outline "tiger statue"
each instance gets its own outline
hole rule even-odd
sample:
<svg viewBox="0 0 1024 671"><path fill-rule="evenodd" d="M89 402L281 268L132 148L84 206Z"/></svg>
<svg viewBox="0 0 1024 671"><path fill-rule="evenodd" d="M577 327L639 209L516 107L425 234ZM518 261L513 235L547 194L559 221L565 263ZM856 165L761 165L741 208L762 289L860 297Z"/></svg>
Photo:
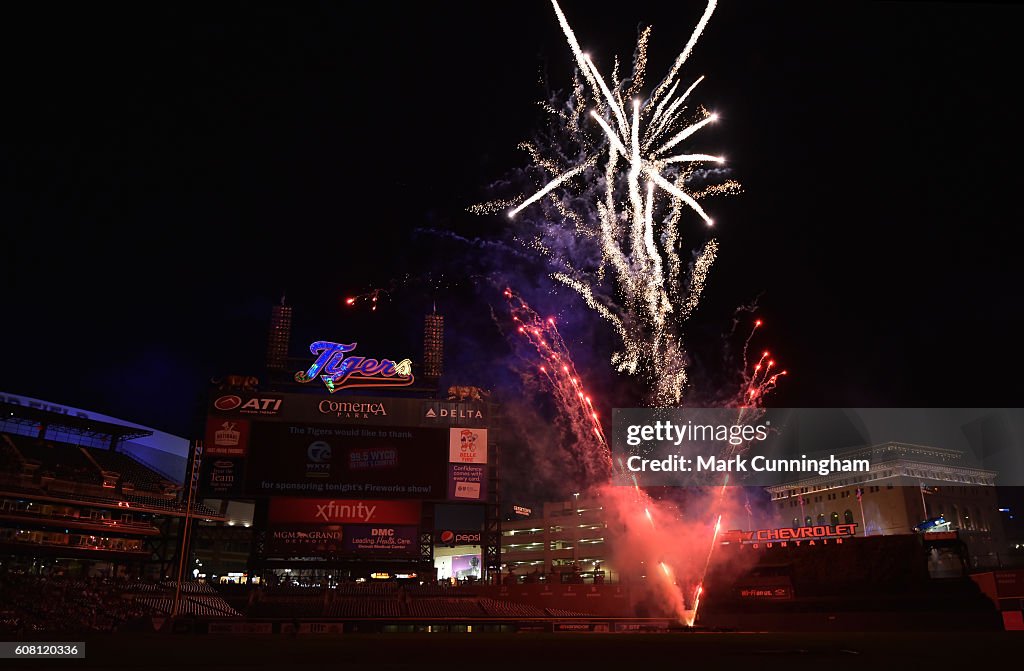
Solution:
<svg viewBox="0 0 1024 671"><path fill-rule="evenodd" d="M211 378L211 384L216 385L219 391L234 390L248 392L255 392L260 380L254 376L245 376L232 374L217 378Z"/></svg>
<svg viewBox="0 0 1024 671"><path fill-rule="evenodd" d="M474 386L450 386L448 389L448 401L483 401L490 396L490 391Z"/></svg>

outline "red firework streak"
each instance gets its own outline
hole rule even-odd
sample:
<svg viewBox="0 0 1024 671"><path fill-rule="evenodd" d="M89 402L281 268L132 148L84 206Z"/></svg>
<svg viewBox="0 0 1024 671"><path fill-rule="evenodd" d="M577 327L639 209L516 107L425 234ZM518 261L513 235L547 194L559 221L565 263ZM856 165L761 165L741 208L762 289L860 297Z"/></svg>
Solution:
<svg viewBox="0 0 1024 671"><path fill-rule="evenodd" d="M542 363L538 364L538 372L547 383L562 414L577 431L577 438L581 442L590 476L599 476L601 480L607 480L614 470L611 453L591 397L584 387L574 365L568 349L557 329L554 318L543 318L510 289L505 289L504 294L517 331L536 351ZM748 370L747 352L755 330L763 324L758 319L746 341L743 356L744 360L742 389L735 401L740 417L759 408L764 396L775 387L777 380L788 372L770 373L776 364L765 351L752 371ZM693 608L685 623L690 627L695 623L703 591L703 585L712 557L721 525L722 514L718 514L703 572L692 597ZM631 474L636 497L635 502L654 529L656 525L650 510L653 501L647 493L640 489L635 475ZM662 570L659 574L670 585L675 586L670 567L663 562L657 562ZM728 484L727 473L718 496L720 505ZM628 472L620 462L620 472Z"/></svg>
<svg viewBox="0 0 1024 671"><path fill-rule="evenodd" d="M612 461L605 434L591 396L576 370L567 346L560 335L553 317L543 318L520 297L510 289L505 289L504 293L517 332L535 349L540 362L536 370L548 385L560 410L576 431L578 440L583 443L581 453L588 471L588 481L605 481L612 471Z"/></svg>
<svg viewBox="0 0 1024 671"><path fill-rule="evenodd" d="M779 378L787 375L789 371L783 370L777 373L771 373L776 364L767 350L763 351L759 360L753 367L752 371L748 371L748 353L751 342L755 333L763 324L762 319L756 319L746 340L743 352L743 366L742 391L736 400L738 411L738 422L744 421L746 415L757 413L766 394L775 388ZM722 514L717 517L703 573L694 594L692 615L687 623L691 627L696 621L705 578L710 565L721 524ZM719 505L724 497L729 480L729 474L725 473L719 495ZM742 445L730 449L730 455L746 447Z"/></svg>
<svg viewBox="0 0 1024 671"><path fill-rule="evenodd" d="M587 470L587 481L604 483L610 480L614 467L606 437L593 401L576 370L569 351L557 328L554 317L543 318L510 289L505 289L504 294L517 331L535 350L541 362L536 370L546 382L561 413L574 429L581 448L579 454L582 463ZM642 511L652 528L657 528L651 512L653 501L648 494L639 488L635 475L631 474L634 486L636 512ZM676 583L669 566L652 558L650 564L659 564L662 571L653 573L673 589ZM622 473L628 472L620 462L619 466Z"/></svg>

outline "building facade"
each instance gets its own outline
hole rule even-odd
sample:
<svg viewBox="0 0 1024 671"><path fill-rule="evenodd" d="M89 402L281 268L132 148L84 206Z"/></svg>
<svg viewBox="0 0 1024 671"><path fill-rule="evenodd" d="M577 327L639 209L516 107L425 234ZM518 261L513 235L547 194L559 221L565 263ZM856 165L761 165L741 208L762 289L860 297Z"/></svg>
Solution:
<svg viewBox="0 0 1024 671"><path fill-rule="evenodd" d="M620 577L608 555L606 515L601 500L576 497L569 501L544 503L540 514L502 522L502 557L506 576L510 573L518 580L528 582L547 580L563 582L594 582L617 581Z"/></svg>
<svg viewBox="0 0 1024 671"><path fill-rule="evenodd" d="M963 453L953 450L892 442L876 446L844 451L835 455L842 459L869 459L872 468L866 473L838 473L804 478L781 486L768 487L772 524L781 528L856 523L858 536L906 534L914 532L918 525L931 521L929 527L956 531L967 546L972 568L998 566L1006 560L1002 555L1005 544L998 510L994 472L969 466Z"/></svg>

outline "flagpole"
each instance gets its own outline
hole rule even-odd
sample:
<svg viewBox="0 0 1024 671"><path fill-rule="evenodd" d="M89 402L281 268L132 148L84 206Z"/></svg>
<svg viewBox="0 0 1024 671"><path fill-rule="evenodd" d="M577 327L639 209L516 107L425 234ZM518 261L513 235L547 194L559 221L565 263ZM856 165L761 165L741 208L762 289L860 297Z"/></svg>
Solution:
<svg viewBox="0 0 1024 671"><path fill-rule="evenodd" d="M863 502L863 492L862 488L857 488L857 497L858 499L863 527L863 533L865 537L869 535L867 522L864 511Z"/></svg>

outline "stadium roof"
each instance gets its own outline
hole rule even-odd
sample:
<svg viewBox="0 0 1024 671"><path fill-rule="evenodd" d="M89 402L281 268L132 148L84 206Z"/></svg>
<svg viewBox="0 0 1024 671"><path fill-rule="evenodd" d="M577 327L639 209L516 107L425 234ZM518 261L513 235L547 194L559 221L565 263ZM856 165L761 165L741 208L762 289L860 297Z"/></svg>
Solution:
<svg viewBox="0 0 1024 671"><path fill-rule="evenodd" d="M97 437L109 437L117 441L129 440L153 435L153 430L101 421L5 402L0 402L0 416L10 422L44 424L50 427L60 427L75 435Z"/></svg>

